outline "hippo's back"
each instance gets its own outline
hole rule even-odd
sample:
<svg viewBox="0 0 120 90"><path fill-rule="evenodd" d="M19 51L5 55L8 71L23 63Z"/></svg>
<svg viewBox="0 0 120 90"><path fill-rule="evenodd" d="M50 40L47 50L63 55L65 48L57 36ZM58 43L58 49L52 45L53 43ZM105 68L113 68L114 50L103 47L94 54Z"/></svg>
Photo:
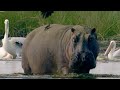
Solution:
<svg viewBox="0 0 120 90"><path fill-rule="evenodd" d="M73 26L71 25L62 25L56 24L52 24L47 28L46 29L47 25L42 26L36 29L29 34L28 35L26 38L26 39L23 49L23 55L24 53L22 61L23 64L26 61L34 73L39 72L37 71L41 71L38 73L46 73L43 71L53 72L57 69L56 65L56 61L54 60L60 56L61 52L61 43L62 39L67 31ZM51 70L51 68L54 68L54 70ZM46 68L46 64L48 65ZM24 64L23 67L25 66ZM42 69L44 68L45 70ZM37 69L36 67L37 65ZM58 61L59 63L59 60Z"/></svg>

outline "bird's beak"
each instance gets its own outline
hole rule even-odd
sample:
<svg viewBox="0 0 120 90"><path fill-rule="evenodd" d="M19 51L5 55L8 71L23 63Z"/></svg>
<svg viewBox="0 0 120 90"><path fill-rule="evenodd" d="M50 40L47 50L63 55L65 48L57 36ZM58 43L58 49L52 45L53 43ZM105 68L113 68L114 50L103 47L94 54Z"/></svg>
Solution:
<svg viewBox="0 0 120 90"><path fill-rule="evenodd" d="M112 48L113 48L113 44L111 42L104 54L104 56L107 56Z"/></svg>

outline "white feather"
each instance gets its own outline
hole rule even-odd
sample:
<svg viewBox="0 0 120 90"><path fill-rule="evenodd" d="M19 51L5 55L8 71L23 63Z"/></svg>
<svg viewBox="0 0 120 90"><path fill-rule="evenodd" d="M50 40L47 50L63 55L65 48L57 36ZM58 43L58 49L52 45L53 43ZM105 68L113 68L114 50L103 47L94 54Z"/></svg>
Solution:
<svg viewBox="0 0 120 90"><path fill-rule="evenodd" d="M4 23L5 23L5 34L3 40L2 38L3 47L7 52L13 56L13 58L20 57L22 49L22 47L18 47L16 44L16 42L18 42L22 44L24 43L25 38L23 37L8 37L9 31L9 21L7 18Z"/></svg>
<svg viewBox="0 0 120 90"><path fill-rule="evenodd" d="M104 55L109 57L107 58L110 60L120 60L120 49L117 49L116 51L116 42L113 40L112 40L109 45L107 49L108 50L106 50Z"/></svg>

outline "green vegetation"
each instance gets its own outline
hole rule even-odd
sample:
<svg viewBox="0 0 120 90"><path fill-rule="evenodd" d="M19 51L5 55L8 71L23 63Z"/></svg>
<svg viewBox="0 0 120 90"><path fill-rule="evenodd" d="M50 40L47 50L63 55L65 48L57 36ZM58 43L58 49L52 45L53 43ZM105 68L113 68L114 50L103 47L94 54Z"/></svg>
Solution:
<svg viewBox="0 0 120 90"><path fill-rule="evenodd" d="M56 74L52 75L52 78L56 78L67 79L96 79L96 76L92 74L86 74L88 73L84 74L86 73L82 74L79 74L72 73L65 75L61 74L60 76L60 74Z"/></svg>
<svg viewBox="0 0 120 90"><path fill-rule="evenodd" d="M0 35L3 35L4 33L4 21L6 18L9 19L10 23L10 36L25 36L32 30L42 25L50 23L67 24L73 24L73 25L77 24L85 26L94 27L95 27L97 31L98 37L99 40L114 39L115 37L115 40L117 35L119 38L120 32L120 11L55 11L51 16L46 19L42 18L41 13L40 11L6 11L4 12L0 12Z"/></svg>

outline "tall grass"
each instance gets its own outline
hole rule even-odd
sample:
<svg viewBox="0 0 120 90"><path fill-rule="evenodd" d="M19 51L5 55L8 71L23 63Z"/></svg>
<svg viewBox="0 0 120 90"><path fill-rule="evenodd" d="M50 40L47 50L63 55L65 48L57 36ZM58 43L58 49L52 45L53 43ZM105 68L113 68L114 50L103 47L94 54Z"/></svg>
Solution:
<svg viewBox="0 0 120 90"><path fill-rule="evenodd" d="M10 29L10 36L26 36L27 34L28 33L35 28L39 26L39 20L38 18L39 14L38 16L39 12L37 11L31 11L33 12L29 11L6 11L4 12L0 12L0 34L2 34L3 36L4 32L4 21L5 19L9 19Z"/></svg>
<svg viewBox="0 0 120 90"><path fill-rule="evenodd" d="M7 17L9 19L10 23L10 36L26 36L29 32L38 27L42 25L50 23L67 24L71 24L75 25L77 24L85 26L88 26L92 28L95 27L97 31L98 37L99 40L103 40L116 38L116 36L119 36L120 32L120 11L55 11L51 16L46 19L43 19L41 15L40 11L6 11L4 12L0 12L0 34L4 35L4 21Z"/></svg>

